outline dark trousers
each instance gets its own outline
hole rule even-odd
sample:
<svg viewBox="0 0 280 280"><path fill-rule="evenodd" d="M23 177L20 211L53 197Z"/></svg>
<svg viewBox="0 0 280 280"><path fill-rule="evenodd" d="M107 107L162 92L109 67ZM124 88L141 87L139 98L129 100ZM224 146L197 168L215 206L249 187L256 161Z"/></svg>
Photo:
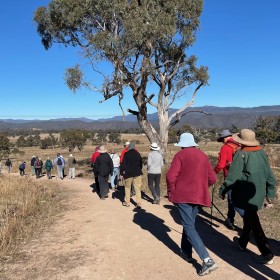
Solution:
<svg viewBox="0 0 280 280"><path fill-rule="evenodd" d="M20 169L20 175L23 176L25 175L25 171L22 169Z"/></svg>
<svg viewBox="0 0 280 280"><path fill-rule="evenodd" d="M109 191L109 184L108 182L109 176L100 176L99 174L98 179L100 190L100 197L104 197L108 195Z"/></svg>
<svg viewBox="0 0 280 280"><path fill-rule="evenodd" d="M35 170L36 178L40 178L41 169L39 168L35 168Z"/></svg>
<svg viewBox="0 0 280 280"><path fill-rule="evenodd" d="M156 199L160 199L160 182L161 174L152 174L148 173L148 185L151 192L155 200Z"/></svg>
<svg viewBox="0 0 280 280"><path fill-rule="evenodd" d="M228 210L227 217L229 222L233 224L234 224L235 213L235 209L234 204L233 204L231 195L232 191L230 190L227 195L228 206Z"/></svg>
<svg viewBox="0 0 280 280"><path fill-rule="evenodd" d="M245 210L243 218L244 223L243 227L243 231L241 236L239 240L239 243L241 247L246 248L247 245L249 241L251 232L253 233L257 246L262 255L267 255L272 253L269 247L268 246L267 239L260 223L259 218L257 211L247 211Z"/></svg>
<svg viewBox="0 0 280 280"><path fill-rule="evenodd" d="M98 179L98 175L95 175L94 173L95 183L95 190L99 195L100 191L100 188Z"/></svg>

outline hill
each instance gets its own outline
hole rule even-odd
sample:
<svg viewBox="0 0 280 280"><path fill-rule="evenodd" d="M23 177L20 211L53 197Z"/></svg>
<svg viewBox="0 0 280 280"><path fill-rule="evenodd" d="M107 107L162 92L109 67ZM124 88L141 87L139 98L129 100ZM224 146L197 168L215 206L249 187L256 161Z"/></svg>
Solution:
<svg viewBox="0 0 280 280"><path fill-rule="evenodd" d="M273 106L264 106L248 108L236 107L218 107L212 106L194 107L189 109L205 111L209 115L198 113L191 113L184 116L181 120L177 127L187 123L198 128L221 128L221 129L230 127L234 125L239 128L246 127L250 128L259 116L280 116L280 105L275 105ZM104 129L111 130L121 130L139 127L135 115L127 115L124 121L122 116L116 116L112 118L93 120L85 118L69 118L45 120L14 120L10 119L0 120L0 130L13 129L35 129L48 130L79 129L100 130ZM157 123L157 113L153 113L148 115L150 121L155 124ZM171 114L176 109L170 109Z"/></svg>

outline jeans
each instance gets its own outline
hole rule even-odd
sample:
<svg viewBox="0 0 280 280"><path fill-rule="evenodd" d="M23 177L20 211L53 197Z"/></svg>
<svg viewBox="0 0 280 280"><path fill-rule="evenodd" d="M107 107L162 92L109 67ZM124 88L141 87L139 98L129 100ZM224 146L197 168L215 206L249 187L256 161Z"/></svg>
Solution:
<svg viewBox="0 0 280 280"><path fill-rule="evenodd" d="M75 176L75 167L71 167L70 169L69 167L69 178L73 178L74 180Z"/></svg>
<svg viewBox="0 0 280 280"><path fill-rule="evenodd" d="M142 176L136 176L138 177L134 177L128 178L124 180L125 190L125 202L128 204L130 204L131 187L133 183L135 189L136 195L136 200L137 204L141 204L141 194L142 180Z"/></svg>
<svg viewBox="0 0 280 280"><path fill-rule="evenodd" d="M194 205L185 203L179 203L177 204L179 213L183 227L183 230L181 242L181 248L182 252L186 254L189 257L193 256L192 255L192 247L196 251L200 258L203 260L208 257L209 257L209 253L207 251L203 242L197 232L195 226L195 220L198 213L198 205Z"/></svg>
<svg viewBox="0 0 280 280"><path fill-rule="evenodd" d="M113 175L111 177L111 187L113 188L117 186L117 182L118 178L117 178L119 170L119 167L114 167L113 171Z"/></svg>
<svg viewBox="0 0 280 280"><path fill-rule="evenodd" d="M156 199L160 199L160 182L161 174L152 174L148 173L148 185L151 192L155 200Z"/></svg>
<svg viewBox="0 0 280 280"><path fill-rule="evenodd" d="M251 232L253 233L257 246L262 255L267 255L272 253L269 247L268 246L267 239L260 223L257 211L247 211L245 210L243 218L244 223L243 228L243 230L239 240L239 243L241 247L246 248L247 245L249 241Z"/></svg>
<svg viewBox="0 0 280 280"><path fill-rule="evenodd" d="M100 190L100 197L104 197L108 195L109 191L109 184L108 182L109 176L102 176L98 175L98 179Z"/></svg>

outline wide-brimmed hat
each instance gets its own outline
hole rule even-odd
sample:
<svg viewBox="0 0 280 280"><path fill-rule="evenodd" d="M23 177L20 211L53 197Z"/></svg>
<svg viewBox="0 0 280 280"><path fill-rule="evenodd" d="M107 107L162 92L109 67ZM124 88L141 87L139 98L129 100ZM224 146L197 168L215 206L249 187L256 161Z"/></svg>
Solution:
<svg viewBox="0 0 280 280"><path fill-rule="evenodd" d="M68 156L72 157L74 155L71 154Z"/></svg>
<svg viewBox="0 0 280 280"><path fill-rule="evenodd" d="M199 146L197 145L199 144L195 143L193 135L190 133L184 133L180 135L180 137L179 142L174 144L174 146L183 147L188 147Z"/></svg>
<svg viewBox="0 0 280 280"><path fill-rule="evenodd" d="M219 133L219 138L216 140L219 142L223 142L223 139L226 137L232 136L232 133L227 129L222 131Z"/></svg>
<svg viewBox="0 0 280 280"><path fill-rule="evenodd" d="M150 149L156 151L160 150L160 149L157 144L158 143L153 143L150 145Z"/></svg>
<svg viewBox="0 0 280 280"><path fill-rule="evenodd" d="M124 146L127 146L131 143L127 141L128 142L125 142Z"/></svg>
<svg viewBox="0 0 280 280"><path fill-rule="evenodd" d="M101 145L98 151L100 153L107 153L107 148L106 150L105 146Z"/></svg>
<svg viewBox="0 0 280 280"><path fill-rule="evenodd" d="M259 146L260 144L260 143L255 137L255 132L249 129L242 129L240 132L232 135L233 140L234 140L239 143L245 146Z"/></svg>

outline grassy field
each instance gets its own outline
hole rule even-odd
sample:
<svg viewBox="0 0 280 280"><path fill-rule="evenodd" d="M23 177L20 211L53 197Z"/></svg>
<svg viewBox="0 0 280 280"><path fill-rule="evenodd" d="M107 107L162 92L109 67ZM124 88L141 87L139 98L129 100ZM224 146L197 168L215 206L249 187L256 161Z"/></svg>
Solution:
<svg viewBox="0 0 280 280"><path fill-rule="evenodd" d="M23 178L12 176L0 176L0 257L2 258L12 253L15 249L18 243L30 236L34 230L42 225L52 221L56 214L61 211L65 195L60 191L58 186L55 188L47 183L43 183L39 180L35 183L27 176ZM27 162L26 173L30 173L30 160L33 155L40 157L44 161L49 157L53 160L59 151L67 161L70 152L64 148L59 148L43 150L36 147L20 149L22 155L9 155L13 163L13 167L12 172L18 172L18 166L23 161ZM276 240L280 240L280 234L278 222L280 217L280 205L277 200L273 207L260 211L261 220L268 237ZM76 174L80 177L93 177L90 165L90 158L95 148L89 141L82 151L75 150L71 152L75 157L77 161ZM144 159L148 156L150 144L145 135L125 134L121 136L122 142L129 141L137 141L136 147ZM279 183L280 175L280 145L266 145L264 148L267 153L276 176ZM216 142L200 142L200 149L206 153L214 166L216 163L221 144ZM161 188L162 186L162 195L166 195L166 189L165 176L174 155L180 149L169 144L166 159L166 164L162 171ZM225 216L227 212L227 202L223 201L218 198L218 190L222 182L222 176L219 174L219 180L215 185L214 198L215 204ZM147 171L145 166L143 169L143 191L149 193L147 182ZM119 155L122 150L124 145L106 144L107 149L115 149ZM239 227L242 227L242 219L237 215L236 222ZM214 215L222 219L221 215L214 209ZM210 209L204 209L209 213ZM66 166L66 175L68 170Z"/></svg>

